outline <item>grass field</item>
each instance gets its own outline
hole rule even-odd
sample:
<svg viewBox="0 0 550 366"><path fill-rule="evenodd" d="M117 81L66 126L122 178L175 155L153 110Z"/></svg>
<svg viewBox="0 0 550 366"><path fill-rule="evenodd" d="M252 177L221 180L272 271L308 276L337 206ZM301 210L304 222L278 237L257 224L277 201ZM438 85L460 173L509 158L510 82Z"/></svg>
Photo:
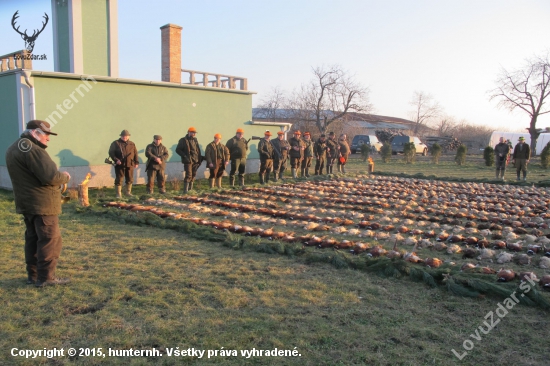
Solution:
<svg viewBox="0 0 550 366"><path fill-rule="evenodd" d="M40 289L25 285L23 242L24 225L20 215L15 214L12 192L0 191L0 237L3 249L0 253L0 297L2 304L0 315L0 365L90 365L109 364L284 365L548 365L549 312L539 308L517 305L487 334L479 333L481 341L472 337L489 312L494 312L502 300L490 297L465 298L406 279L384 278L358 270L342 269L323 263L307 263L301 258L230 249L221 244L195 239L181 232L122 223L109 217L80 213L74 203L66 204L61 219L64 247L57 274L74 280L69 286ZM68 357L28 359L11 356L11 349L55 348L101 348L104 353L109 349L160 349L164 357ZM436 167L421 161L413 165L376 163L376 171L456 177L472 174L474 179L492 178L493 168L478 169L479 165L461 167L445 162ZM177 347L181 350L236 350L239 356L167 357L168 350ZM302 356L292 357L242 357L240 350L295 350ZM460 361L453 354L452 349L463 355L463 341L471 339L474 348ZM113 197L113 190L91 190L92 204L99 197ZM364 165L354 160L349 163L349 170L361 171ZM144 194L144 187L136 187L137 194Z"/></svg>

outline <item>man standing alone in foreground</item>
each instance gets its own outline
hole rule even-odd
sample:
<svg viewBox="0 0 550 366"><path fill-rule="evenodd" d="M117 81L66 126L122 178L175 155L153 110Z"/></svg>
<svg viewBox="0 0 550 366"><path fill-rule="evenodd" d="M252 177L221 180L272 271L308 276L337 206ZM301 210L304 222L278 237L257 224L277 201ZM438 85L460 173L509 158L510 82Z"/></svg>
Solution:
<svg viewBox="0 0 550 366"><path fill-rule="evenodd" d="M68 183L70 176L68 172L60 172L46 151L51 135L58 135L51 132L49 123L41 120L33 120L27 123L27 128L18 140L9 147L6 152L6 162L13 188L15 198L16 212L23 215L26 227L25 236L25 258L28 277L27 284L33 284L37 287L70 283L70 279L60 279L55 277L55 270L62 246L62 241L58 216L61 212L61 196L60 185Z"/></svg>

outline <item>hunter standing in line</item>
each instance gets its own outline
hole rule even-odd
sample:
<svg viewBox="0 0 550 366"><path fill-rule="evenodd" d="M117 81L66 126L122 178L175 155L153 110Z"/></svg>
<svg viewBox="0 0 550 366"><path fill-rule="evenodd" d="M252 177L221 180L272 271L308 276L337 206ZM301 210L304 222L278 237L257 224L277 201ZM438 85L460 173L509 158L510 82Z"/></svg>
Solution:
<svg viewBox="0 0 550 366"><path fill-rule="evenodd" d="M301 131L294 131L294 137L289 140L289 143L291 147L290 154L289 152L291 166L292 176L295 180L297 178L298 170L300 169L302 160L304 156L305 144L301 138Z"/></svg>
<svg viewBox="0 0 550 366"><path fill-rule="evenodd" d="M333 172L333 166L335 161L339 158L340 154L339 149L340 147L338 142L335 137L335 133L330 131L329 136L329 137L327 141L327 174L332 174Z"/></svg>
<svg viewBox="0 0 550 366"><path fill-rule="evenodd" d="M345 174L346 173L345 168L348 158L351 152L347 139L347 137L345 134L341 134L338 142L339 144L339 150L340 154L338 160L338 172Z"/></svg>
<svg viewBox="0 0 550 366"><path fill-rule="evenodd" d="M186 193L193 189L193 185L197 171L202 161L202 158L199 143L195 136L197 131L194 127L190 127L186 136L180 139L176 149L176 153L181 156L182 163L184 164L185 175L183 192Z"/></svg>
<svg viewBox="0 0 550 366"><path fill-rule="evenodd" d="M284 138L284 131L277 131L277 138L271 142L275 152L273 166L273 181L277 182L278 178L283 179L284 173L286 169L286 165L290 148L290 144Z"/></svg>
<svg viewBox="0 0 550 366"><path fill-rule="evenodd" d="M326 134L321 134L320 138L315 142L314 147L314 153L316 160L315 171L315 175L322 175L326 160L328 147L326 141ZM327 167L327 174L328 172L328 165Z"/></svg>
<svg viewBox="0 0 550 366"><path fill-rule="evenodd" d="M248 151L248 141L244 137L244 130L240 128L236 130L236 134L234 137L227 141L226 146L229 150L231 161L231 167L229 177L229 181L231 186L235 186L235 176L238 171L239 179L239 185L244 187L244 177L246 166L246 159Z"/></svg>
<svg viewBox="0 0 550 366"><path fill-rule="evenodd" d="M305 132L303 141L305 145L304 153L304 157L301 164L301 177L310 177L309 172L314 154L313 150L314 144L312 140L311 141L311 136L309 132Z"/></svg>
<svg viewBox="0 0 550 366"><path fill-rule="evenodd" d="M523 180L526 181L527 170L527 166L530 160L530 146L526 143L524 137L520 137L517 145L515 146L512 158L513 158L515 164L517 176L517 180L520 181L520 172L523 172Z"/></svg>
<svg viewBox="0 0 550 366"><path fill-rule="evenodd" d="M212 190L215 185L218 189L222 187L222 179L225 169L228 164L230 159L230 155L229 150L227 147L220 143L222 136L218 133L214 135L214 141L207 145L205 152L205 156L207 167L210 172L209 182L209 186Z"/></svg>
<svg viewBox="0 0 550 366"><path fill-rule="evenodd" d="M128 130L123 130L118 140L113 141L109 149L109 157L115 162L115 181L116 197L121 199L121 194L122 186L121 188L122 179L125 179L125 184L126 182L124 193L127 196L132 196L132 189L134 169L139 167L138 153L135 144L129 140L130 134Z"/></svg>
<svg viewBox="0 0 550 366"><path fill-rule="evenodd" d="M508 144L505 140L504 137L500 137L499 142L494 149L495 156L496 174L496 179L504 180L504 178L506 167L508 156L510 152L510 148Z"/></svg>
<svg viewBox="0 0 550 366"><path fill-rule="evenodd" d="M70 279L60 279L55 277L56 264L62 250L62 241L58 216L61 212L61 195L60 186L69 182L71 176L66 172L60 172L46 151L51 135L58 135L51 132L49 123L41 120L33 120L28 122L26 129L17 141L12 144L6 151L6 164L12 184L15 200L16 212L23 215L26 228L24 249L27 275L27 284L33 284L37 287L70 283Z"/></svg>
<svg viewBox="0 0 550 366"><path fill-rule="evenodd" d="M261 138L258 144L258 150L260 157L260 167L259 174L260 184L265 184L269 178L269 175L273 167L273 159L275 152L270 139L272 135L270 131L265 131L264 138Z"/></svg>
<svg viewBox="0 0 550 366"><path fill-rule="evenodd" d="M152 195L154 188L154 182L156 177L159 192L162 194L166 193L165 186L165 172L166 162L169 157L168 149L162 144L162 136L158 135L154 135L153 143L147 145L145 154L147 158L146 169L148 181L147 182L147 193Z"/></svg>

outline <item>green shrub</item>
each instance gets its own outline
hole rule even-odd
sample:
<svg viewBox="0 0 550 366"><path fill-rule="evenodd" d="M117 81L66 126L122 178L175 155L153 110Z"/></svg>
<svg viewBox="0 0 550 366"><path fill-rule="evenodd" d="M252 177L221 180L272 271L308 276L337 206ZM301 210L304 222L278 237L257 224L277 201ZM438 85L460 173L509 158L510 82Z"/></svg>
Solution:
<svg viewBox="0 0 550 366"><path fill-rule="evenodd" d="M462 165L464 164L466 159L467 147L464 145L460 145L457 150L455 161L458 165Z"/></svg>
<svg viewBox="0 0 550 366"><path fill-rule="evenodd" d="M384 142L384 143L380 150L381 158L384 163L391 162L392 150L390 143L388 142Z"/></svg>
<svg viewBox="0 0 550 366"><path fill-rule="evenodd" d="M541 153L541 164L544 169L547 169L550 165L550 142L548 142L546 146L544 148Z"/></svg>
<svg viewBox="0 0 550 366"><path fill-rule="evenodd" d="M414 142L404 143L403 153L404 155L404 161L408 164L412 164L415 162L416 154L416 150Z"/></svg>
<svg viewBox="0 0 550 366"><path fill-rule="evenodd" d="M362 144L361 146L360 144L361 155L363 162L366 162L368 159L370 155L371 150L371 146L368 144Z"/></svg>
<svg viewBox="0 0 550 366"><path fill-rule="evenodd" d="M438 143L434 143L430 149L432 158L432 163L437 164L439 163L439 160L442 154L442 147Z"/></svg>
<svg viewBox="0 0 550 366"><path fill-rule="evenodd" d="M483 156L485 161L485 165L491 167L489 166L493 166L495 162L494 149L493 147L489 146L487 146L484 150Z"/></svg>

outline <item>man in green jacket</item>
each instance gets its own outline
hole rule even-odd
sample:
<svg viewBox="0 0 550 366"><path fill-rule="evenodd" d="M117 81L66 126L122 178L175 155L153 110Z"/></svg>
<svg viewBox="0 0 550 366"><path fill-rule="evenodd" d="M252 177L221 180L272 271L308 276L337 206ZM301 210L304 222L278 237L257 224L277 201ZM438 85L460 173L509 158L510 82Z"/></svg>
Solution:
<svg viewBox="0 0 550 366"><path fill-rule="evenodd" d="M187 135L180 139L176 148L176 153L181 156L181 160L184 165L185 176L184 181L184 188L183 192L186 193L193 189L193 184L196 177L197 171L202 162L202 157L199 143L196 137L197 130L193 127L189 127Z"/></svg>
<svg viewBox="0 0 550 366"><path fill-rule="evenodd" d="M530 159L530 147L525 141L525 137L520 137L517 145L515 146L512 158L515 164L517 175L517 180L520 181L520 172L523 172L523 180L526 181L527 169L527 165Z"/></svg>
<svg viewBox="0 0 550 366"><path fill-rule="evenodd" d="M225 168L229 164L230 156L229 149L220 142L222 137L219 133L214 134L214 139L206 148L205 153L206 165L210 172L209 183L210 188L213 189L215 185L218 188L222 188L222 179Z"/></svg>
<svg viewBox="0 0 550 366"><path fill-rule="evenodd" d="M242 186L244 186L244 177L246 165L246 160L248 149L248 141L244 137L244 130L240 128L236 130L236 134L234 137L227 141L226 146L229 150L231 162L231 167L229 177L230 185L234 187L235 181L235 176L238 171L239 183Z"/></svg>
<svg viewBox="0 0 550 366"><path fill-rule="evenodd" d="M127 196L132 196L132 189L134 170L138 168L139 164L137 148L133 142L129 140L130 136L130 132L127 130L123 130L120 135L119 139L112 142L109 149L109 157L115 162L115 181L116 197L121 199L121 188L122 180L125 179L126 184L124 194Z"/></svg>
<svg viewBox="0 0 550 366"><path fill-rule="evenodd" d="M58 216L61 212L61 195L60 186L69 182L71 176L66 172L60 172L46 151L51 135L58 135L50 131L50 126L48 122L39 120L33 120L27 123L27 128L17 140L6 150L6 163L12 184L15 200L16 212L23 215L26 228L25 235L25 256L27 275L27 284L34 284L38 287L70 283L69 279L56 278L55 273L58 258L61 252L62 242Z"/></svg>
<svg viewBox="0 0 550 366"><path fill-rule="evenodd" d="M312 161L314 154L314 143L311 139L311 136L310 132L305 132L303 141L305 145L304 153L304 157L301 164L301 177L309 177L309 168L311 167Z"/></svg>
<svg viewBox="0 0 550 366"><path fill-rule="evenodd" d="M147 193L152 195L153 191L155 178L156 176L159 193L163 194L166 193L165 186L165 172L166 162L169 156L168 150L162 143L162 136L158 135L154 135L153 143L147 145L145 153L147 158L146 169L148 181L147 182Z"/></svg>

